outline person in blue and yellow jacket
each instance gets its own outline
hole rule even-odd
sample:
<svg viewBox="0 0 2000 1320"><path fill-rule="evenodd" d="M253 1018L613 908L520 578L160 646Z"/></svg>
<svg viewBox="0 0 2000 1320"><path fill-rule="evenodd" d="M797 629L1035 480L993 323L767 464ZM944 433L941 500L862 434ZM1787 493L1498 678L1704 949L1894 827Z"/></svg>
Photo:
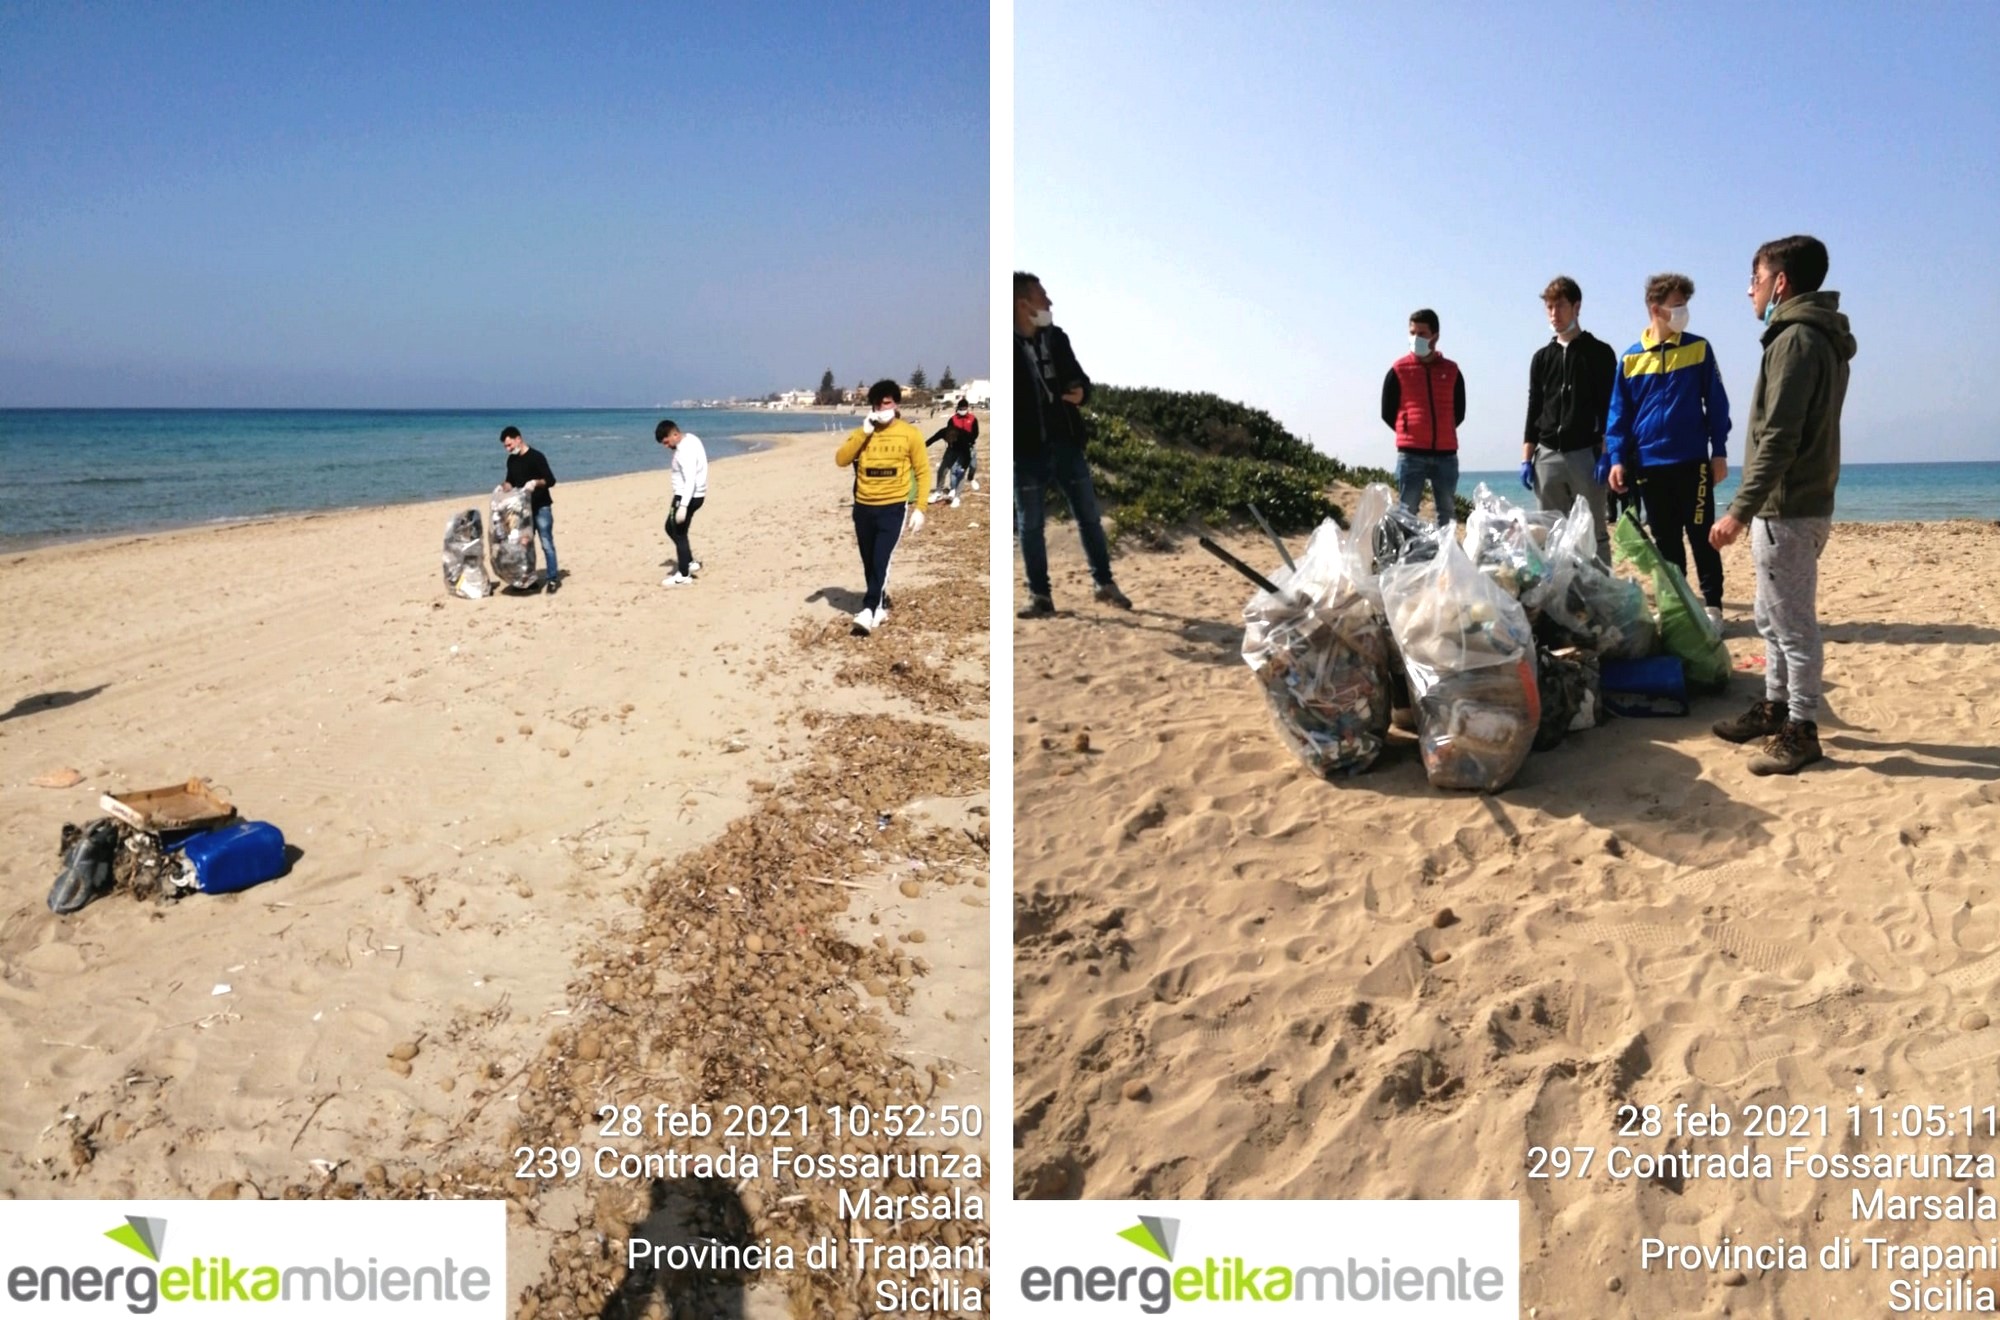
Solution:
<svg viewBox="0 0 2000 1320"><path fill-rule="evenodd" d="M1636 488L1644 506L1648 523L1664 559L1687 573L1683 535L1692 549L1700 590L1711 617L1720 628L1724 583L1722 558L1708 538L1716 520L1715 486L1727 475L1727 442L1731 426L1727 399L1710 342L1686 331L1693 281L1683 274L1654 275L1645 286L1650 324L1639 341L1624 352L1612 390L1605 440L1613 459L1609 484L1620 495Z"/></svg>
<svg viewBox="0 0 2000 1320"><path fill-rule="evenodd" d="M853 518L864 570L865 596L852 631L861 636L885 623L889 607L887 583L891 558L904 532L918 532L926 519L922 508L931 487L927 446L921 431L899 415L901 391L895 380L877 381L868 391L869 414L837 449L836 465L854 467Z"/></svg>

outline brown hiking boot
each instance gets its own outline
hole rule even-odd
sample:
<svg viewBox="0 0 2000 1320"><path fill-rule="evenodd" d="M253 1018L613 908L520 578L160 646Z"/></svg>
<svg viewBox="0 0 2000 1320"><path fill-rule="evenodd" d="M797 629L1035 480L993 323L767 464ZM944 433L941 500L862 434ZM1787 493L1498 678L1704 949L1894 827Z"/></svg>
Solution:
<svg viewBox="0 0 2000 1320"><path fill-rule="evenodd" d="M1815 722L1788 720L1759 754L1750 761L1749 770L1756 775L1795 774L1805 766L1823 759Z"/></svg>
<svg viewBox="0 0 2000 1320"><path fill-rule="evenodd" d="M1740 744L1759 738L1768 738L1780 732L1787 722L1787 710L1783 704L1766 699L1759 699L1743 714L1716 722L1712 727L1713 734L1727 741Z"/></svg>

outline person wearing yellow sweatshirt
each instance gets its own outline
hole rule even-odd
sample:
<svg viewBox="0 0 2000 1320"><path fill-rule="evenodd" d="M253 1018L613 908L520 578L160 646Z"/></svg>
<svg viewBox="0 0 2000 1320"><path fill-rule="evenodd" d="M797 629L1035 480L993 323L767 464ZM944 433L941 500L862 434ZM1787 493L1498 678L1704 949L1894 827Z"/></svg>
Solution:
<svg viewBox="0 0 2000 1320"><path fill-rule="evenodd" d="M898 414L902 390L894 380L880 380L870 387L867 397L870 410L861 426L847 436L835 455L836 465L854 468L853 517L866 585L862 607L855 617L854 635L867 635L886 622L889 606L887 582L892 555L903 533L919 531L925 519L922 509L931 488L927 445L921 432Z"/></svg>

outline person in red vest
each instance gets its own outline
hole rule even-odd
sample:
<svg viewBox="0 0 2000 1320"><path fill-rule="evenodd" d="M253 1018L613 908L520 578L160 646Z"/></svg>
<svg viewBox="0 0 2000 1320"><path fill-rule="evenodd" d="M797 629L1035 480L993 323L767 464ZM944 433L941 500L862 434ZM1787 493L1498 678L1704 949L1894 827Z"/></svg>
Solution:
<svg viewBox="0 0 2000 1320"><path fill-rule="evenodd" d="M1436 507L1436 522L1441 528L1454 522L1458 473L1457 430L1466 415L1465 385L1457 364L1436 351L1440 324L1435 311L1425 308L1412 313L1407 324L1412 351L1394 362L1386 375L1382 395L1382 418L1395 434L1398 456L1396 475L1401 505L1413 514L1418 511L1427 481Z"/></svg>

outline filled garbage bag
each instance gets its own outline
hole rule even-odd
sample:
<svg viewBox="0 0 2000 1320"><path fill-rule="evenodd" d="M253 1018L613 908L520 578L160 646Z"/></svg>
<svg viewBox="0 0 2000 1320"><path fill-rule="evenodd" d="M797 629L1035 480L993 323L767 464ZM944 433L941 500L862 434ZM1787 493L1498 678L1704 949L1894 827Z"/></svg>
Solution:
<svg viewBox="0 0 2000 1320"><path fill-rule="evenodd" d="M1541 712L1533 745L1535 751L1546 751L1560 744L1569 732L1594 727L1601 705L1599 660L1595 652L1573 647L1554 648L1538 647L1536 670Z"/></svg>
<svg viewBox="0 0 2000 1320"><path fill-rule="evenodd" d="M1654 581L1660 645L1665 651L1681 658L1685 666L1687 684L1693 689L1713 691L1726 687L1732 666L1719 631L1689 587L1681 570L1663 560L1657 548L1639 524L1635 512L1628 509L1614 527L1613 538L1617 552Z"/></svg>
<svg viewBox="0 0 2000 1320"><path fill-rule="evenodd" d="M493 494L491 508L491 559L494 573L505 585L520 589L532 587L540 580L537 565L531 493L524 489L507 490L497 487Z"/></svg>
<svg viewBox="0 0 2000 1320"><path fill-rule="evenodd" d="M1466 524L1465 550L1479 570L1525 606L1532 620L1551 599L1559 599L1567 587L1567 577L1545 550L1553 529L1560 520L1556 515L1525 511L1492 492L1483 482L1475 489L1474 508Z"/></svg>
<svg viewBox="0 0 2000 1320"><path fill-rule="evenodd" d="M1395 490L1380 482L1366 485L1357 502L1343 545L1352 581L1386 623L1387 614L1381 597L1380 570L1398 562L1425 562L1435 557L1439 542L1436 524L1421 522L1400 506ZM1414 728L1414 713L1400 654L1391 634L1387 644L1392 723L1406 730Z"/></svg>
<svg viewBox="0 0 2000 1320"><path fill-rule="evenodd" d="M452 518L445 529L442 558L444 582L450 592L465 598L483 598L491 593L492 587L485 570L482 520L477 508L467 508Z"/></svg>
<svg viewBox="0 0 2000 1320"><path fill-rule="evenodd" d="M1374 763L1386 740L1390 714L1388 632L1378 607L1358 587L1339 527L1329 519L1316 530L1296 568L1273 575L1277 592L1258 591L1246 605L1242 657L1259 679L1282 740L1315 772L1327 777L1361 772Z"/></svg>
<svg viewBox="0 0 2000 1320"><path fill-rule="evenodd" d="M1447 535L1432 561L1394 565L1382 573L1382 590L1392 633L1398 645L1417 708L1419 744L1430 783L1438 787L1497 791L1511 780L1532 748L1541 716L1532 632L1522 605L1477 569L1454 537Z"/></svg>
<svg viewBox="0 0 2000 1320"><path fill-rule="evenodd" d="M1637 659L1653 654L1657 646L1657 627L1639 583L1616 575L1596 557L1594 523L1586 498L1580 495L1551 535L1548 556L1564 579L1561 593L1544 603L1542 619L1555 623L1578 642L1593 648L1606 658Z"/></svg>
<svg viewBox="0 0 2000 1320"><path fill-rule="evenodd" d="M48 896L48 906L59 915L73 913L113 887L113 869L121 837L118 821L106 817L71 835L73 827L65 827L64 864Z"/></svg>

